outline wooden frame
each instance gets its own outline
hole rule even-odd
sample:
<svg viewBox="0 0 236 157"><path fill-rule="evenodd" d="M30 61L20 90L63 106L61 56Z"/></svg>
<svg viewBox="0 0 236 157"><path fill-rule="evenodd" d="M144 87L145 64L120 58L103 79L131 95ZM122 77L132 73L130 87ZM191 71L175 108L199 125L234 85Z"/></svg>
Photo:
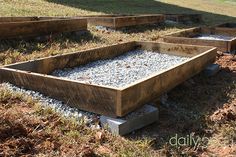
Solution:
<svg viewBox="0 0 236 157"><path fill-rule="evenodd" d="M217 31L222 31L232 33L232 32L236 32L236 21L235 23L231 22L233 23L225 23L217 25L214 27Z"/></svg>
<svg viewBox="0 0 236 157"><path fill-rule="evenodd" d="M92 25L103 26L112 28L116 29L118 28L132 26L150 24L156 24L164 22L164 16L159 14L154 14L156 15L100 15L90 16L86 16L89 24Z"/></svg>
<svg viewBox="0 0 236 157"><path fill-rule="evenodd" d="M171 33L163 37L163 42L174 43L187 44L194 45L213 46L218 48L219 51L228 52L234 51L236 48L236 31L226 31L214 28L202 27L194 27L196 28L192 28L184 30L183 30L173 33ZM231 40L212 40L198 39L193 37L197 36L201 34L207 34L226 35L232 36L235 37Z"/></svg>
<svg viewBox="0 0 236 157"><path fill-rule="evenodd" d="M185 23L191 22L195 23L199 23L202 22L202 15L200 14L165 14L165 20L176 21L174 22Z"/></svg>
<svg viewBox="0 0 236 157"><path fill-rule="evenodd" d="M58 33L71 32L75 32L85 30L87 30L87 20L84 18L79 18L47 17L0 17L0 39L24 38L36 37L38 36L54 34Z"/></svg>
<svg viewBox="0 0 236 157"><path fill-rule="evenodd" d="M163 43L149 42L133 42L130 42L92 49L73 53L54 56L25 62L8 65L0 68L0 82L9 82L18 86L22 86L28 89L36 90L49 96L60 100L71 106L87 111L114 117L117 116L121 117L138 108L139 107L156 99L163 93L168 91L187 79L198 73L210 63L214 62L216 55L216 48L210 47ZM61 78L54 76L48 75L57 69L61 69L67 67L72 67L84 64L101 59L105 59L114 57L135 49L139 49L157 51L156 53L165 53L173 55L186 56L190 58L183 62L168 69L154 73L150 76L134 82L122 88L118 88L107 86L86 84L78 81Z"/></svg>
<svg viewBox="0 0 236 157"><path fill-rule="evenodd" d="M33 21L48 20L60 18L64 18L62 17L50 17L44 16L46 17L36 16L19 16L15 17L14 16L10 17L0 17L0 23L5 22L20 22L29 21Z"/></svg>

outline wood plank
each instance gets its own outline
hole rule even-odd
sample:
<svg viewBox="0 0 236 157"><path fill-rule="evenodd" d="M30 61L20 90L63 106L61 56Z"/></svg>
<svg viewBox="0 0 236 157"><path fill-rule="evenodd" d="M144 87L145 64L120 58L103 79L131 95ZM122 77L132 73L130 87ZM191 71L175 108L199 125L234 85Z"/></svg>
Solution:
<svg viewBox="0 0 236 157"><path fill-rule="evenodd" d="M200 14L165 14L165 19L168 20L174 21L178 22L183 23L191 22L198 23L202 21L202 15Z"/></svg>
<svg viewBox="0 0 236 157"><path fill-rule="evenodd" d="M45 17L31 16L25 16L20 17L0 17L0 21L1 23L4 22L16 22L29 21L33 21L46 20L53 19L57 19L57 17Z"/></svg>
<svg viewBox="0 0 236 157"><path fill-rule="evenodd" d="M234 46L231 46L234 42L235 39L229 40L208 40L193 38L195 36L203 34L209 34L224 35L228 35L230 36L235 35L236 32L228 32L223 30L219 30L215 28L201 27L194 27L196 28L192 28L176 32L177 33L170 33L163 37L163 41L165 42L172 43L176 43L193 45L212 46L217 47L219 51L228 52L228 51L232 51L234 50Z"/></svg>
<svg viewBox="0 0 236 157"><path fill-rule="evenodd" d="M132 104L136 104L135 107L140 107L144 104L156 99L157 97L173 88L184 81L198 73L202 70L210 63L214 62L216 55L216 50L217 49L213 48L209 50L196 56L185 62L170 68L167 70L154 74L151 76L142 80L140 80L129 86L124 88L120 93L122 99L120 103L120 107L118 108L121 108L120 114L125 114L134 109L134 105Z"/></svg>
<svg viewBox="0 0 236 157"><path fill-rule="evenodd" d="M164 22L164 16L159 14L155 14L157 15L117 15L103 16L105 15L97 16L88 16L88 23L92 25L105 26L105 27L118 28L130 26L142 25L147 24L161 23Z"/></svg>
<svg viewBox="0 0 236 157"><path fill-rule="evenodd" d="M119 44L72 53L44 58L33 61L13 64L0 68L0 82L6 81L16 85L26 87L24 88L35 90L62 101L71 106L87 111L114 117L117 116L121 117L156 98L164 92L169 90L180 83L202 70L205 66L213 61L216 55L216 49L209 47L186 45L165 43L147 42L130 42ZM134 49L140 49L158 51L161 53L165 53L191 57L190 59L178 65L171 67L167 70L157 72L150 76L137 81L131 84L121 88L97 85L92 85L76 81L45 75L51 73L53 70L68 67L72 67L85 64L89 62L101 59L111 58Z"/></svg>
<svg viewBox="0 0 236 157"><path fill-rule="evenodd" d="M58 33L69 32L85 30L87 29L87 20L85 19L73 18L75 19L58 19L42 20L30 21L10 22L4 22L0 23L0 35L1 33L0 39L1 39L22 38L40 36L44 35L48 35Z"/></svg>
<svg viewBox="0 0 236 157"><path fill-rule="evenodd" d="M83 65L93 61L104 59L112 58L116 56L120 55L131 50L135 48L136 43L134 42L124 42L126 43L121 43L108 46L100 47L82 51L64 54L53 56L43 58L25 62L17 63L5 66L8 68L16 69L21 70L28 71L45 74L49 74L55 70L58 69L69 68L80 65Z"/></svg>
<svg viewBox="0 0 236 157"><path fill-rule="evenodd" d="M214 47L202 46L187 45L179 44L162 43L150 42L142 41L144 42L136 42L140 45L141 45L140 49L154 51L156 51L160 53L164 53L172 55L187 57L193 57L197 55Z"/></svg>
<svg viewBox="0 0 236 157"><path fill-rule="evenodd" d="M86 84L70 80L62 79L56 77L28 72L13 69L5 68L0 68L0 82L7 81L13 84L21 87L22 86L27 89L38 91L48 96L62 101L71 107L75 107L85 111L89 111L95 113L97 113L114 117L116 116L116 99L117 91L114 89L103 87Z"/></svg>
<svg viewBox="0 0 236 157"><path fill-rule="evenodd" d="M236 23L234 22L226 22L228 23L224 23L216 25L215 27L219 27L228 28L236 28Z"/></svg>
<svg viewBox="0 0 236 157"><path fill-rule="evenodd" d="M164 22L164 16L160 15L151 16L145 15L140 16L142 15L139 16L135 16L119 17L115 18L115 27L117 28L129 26L141 25L148 24L155 24Z"/></svg>
<svg viewBox="0 0 236 157"><path fill-rule="evenodd" d="M172 33L167 34L163 37L169 36L174 37L193 37L197 35L201 32L201 28L199 27L193 27L195 28L191 28L183 30L182 30Z"/></svg>
<svg viewBox="0 0 236 157"><path fill-rule="evenodd" d="M228 46L229 42L227 41L223 41L209 40L205 40L193 38L176 37L168 37L170 36L163 38L163 40L164 42L173 43L185 44L192 45L210 46L218 47L216 48L220 51L221 51L225 52L228 51Z"/></svg>
<svg viewBox="0 0 236 157"><path fill-rule="evenodd" d="M102 59L112 58L118 55L128 52L136 47L136 42L125 42L127 43L116 44L109 46L101 47L83 51L49 57L44 58L26 62L12 64L6 66L0 70L0 82L8 81L9 82L16 85L25 87L27 89L35 90L62 101L74 107L84 110L96 113L114 117L116 116L117 108L117 93L119 90L115 88L107 86L96 85L92 85L81 83L71 80L64 79L42 74L49 74L56 69L60 69L72 67L85 64L94 61Z"/></svg>
<svg viewBox="0 0 236 157"><path fill-rule="evenodd" d="M236 28L228 28L214 27L214 33L217 34L227 35L236 37Z"/></svg>
<svg viewBox="0 0 236 157"><path fill-rule="evenodd" d="M236 36L230 43L228 46L228 50L232 51L236 51Z"/></svg>
<svg viewBox="0 0 236 157"><path fill-rule="evenodd" d="M222 27L212 27L212 34L217 34L230 36L234 37L234 38L227 42L227 50L225 51L229 52L234 51L236 50L236 23L226 23L224 28L223 24ZM227 26L229 27L226 27Z"/></svg>
<svg viewBox="0 0 236 157"><path fill-rule="evenodd" d="M236 22L230 22L221 24L215 26L215 28L222 28L226 29L233 30L235 31L236 27Z"/></svg>
<svg viewBox="0 0 236 157"><path fill-rule="evenodd" d="M101 26L115 28L115 19L111 17L92 17L88 18L88 24L92 25Z"/></svg>

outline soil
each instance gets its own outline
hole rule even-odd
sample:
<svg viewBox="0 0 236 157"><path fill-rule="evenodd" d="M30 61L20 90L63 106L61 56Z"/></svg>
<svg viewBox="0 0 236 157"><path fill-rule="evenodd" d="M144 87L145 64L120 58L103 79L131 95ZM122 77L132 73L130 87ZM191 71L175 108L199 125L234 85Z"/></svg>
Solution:
<svg viewBox="0 0 236 157"><path fill-rule="evenodd" d="M29 106L30 105L19 100L12 100L6 103L0 102L0 156L14 156L31 155L36 154L40 152L49 152L53 150L58 150L61 144L56 141L58 141L58 137L48 133L44 130L42 130L49 121L46 119L41 119L37 117L32 114L35 110ZM55 118L50 119L53 121ZM9 106L8 104L12 104Z"/></svg>
<svg viewBox="0 0 236 157"><path fill-rule="evenodd" d="M167 103L158 105L160 114L159 122L140 130L133 134L128 136L130 139L146 137L154 139L153 148L165 154L174 155L186 154L192 156L208 156L211 154L221 156L229 156L236 152L236 147L228 145L224 147L222 146L213 146L208 143L207 148L203 147L193 147L189 146L176 148L169 145L169 139L177 134L180 137L186 137L192 134L195 137L206 137L210 139L214 138L218 138L219 129L214 126L226 124L230 127L233 127L227 124L231 122L235 123L236 117L236 65L235 56L228 54L224 54L220 53L216 61L221 67L221 69L215 76L207 78L203 73L201 73L175 88L169 93Z"/></svg>

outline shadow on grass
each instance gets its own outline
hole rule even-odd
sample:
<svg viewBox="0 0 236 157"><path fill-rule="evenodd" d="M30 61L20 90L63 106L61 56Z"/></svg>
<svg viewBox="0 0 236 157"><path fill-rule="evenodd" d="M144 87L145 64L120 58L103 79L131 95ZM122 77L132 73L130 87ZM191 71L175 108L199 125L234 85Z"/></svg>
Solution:
<svg viewBox="0 0 236 157"><path fill-rule="evenodd" d="M86 0L88 1L82 0L46 0L49 2L60 4L72 7L86 10L91 11L100 12L108 14L145 14L172 13L172 14L179 13L194 13L203 14L204 18L205 19L207 23L205 24L211 24L220 23L228 21L235 21L236 19L236 18L228 16L201 11L191 9L165 3L156 1L154 0Z"/></svg>

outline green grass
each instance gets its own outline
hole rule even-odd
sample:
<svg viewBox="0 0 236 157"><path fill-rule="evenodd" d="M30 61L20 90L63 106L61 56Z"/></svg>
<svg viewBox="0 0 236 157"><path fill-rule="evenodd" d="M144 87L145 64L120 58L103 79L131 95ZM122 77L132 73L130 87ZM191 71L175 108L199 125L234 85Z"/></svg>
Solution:
<svg viewBox="0 0 236 157"><path fill-rule="evenodd" d="M202 13L207 21L212 21L217 22L229 20L235 20L231 17L236 17L236 5L232 4L224 3L220 3L214 0L199 0L191 1L181 0L177 1L173 0L162 0L160 1L150 0L93 0L83 1L85 0L23 0L19 1L15 0L8 1L4 0L0 0L0 7L1 8L0 15L3 16L34 16L32 15L40 16L72 16L76 15L76 16L88 14L99 14L120 13L124 14L127 13L131 14L148 13Z"/></svg>
<svg viewBox="0 0 236 157"><path fill-rule="evenodd" d="M84 15L107 14L111 13L130 14L153 13L202 13L205 22L200 25L212 25L224 22L235 21L236 17L236 5L225 4L219 3L213 0L203 1L205 0L187 1L181 0L177 1L171 0L160 1L148 0L119 0L121 1L113 0L90 0L86 1L82 0L20 0L22 1L14 0L8 1L4 0L0 0L0 16L77 16ZM136 27L130 31L109 33L101 31L97 31L94 27L88 27L91 33L81 37L67 36L59 37L52 41L48 41L41 43L37 42L19 41L3 41L0 45L0 65L8 64L47 56L90 48L116 43L118 42L135 40L158 41L162 35L184 28L191 27L191 25L187 26L180 25L178 26L163 26L159 28L157 27Z"/></svg>
<svg viewBox="0 0 236 157"><path fill-rule="evenodd" d="M236 3L236 0L216 0L218 1L226 3Z"/></svg>

